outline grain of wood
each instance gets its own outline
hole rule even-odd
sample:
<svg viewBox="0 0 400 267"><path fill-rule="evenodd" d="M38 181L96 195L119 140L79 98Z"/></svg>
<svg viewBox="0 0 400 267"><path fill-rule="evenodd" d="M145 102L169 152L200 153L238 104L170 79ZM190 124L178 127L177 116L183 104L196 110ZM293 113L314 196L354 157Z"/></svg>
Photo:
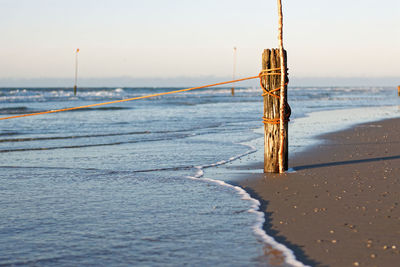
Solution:
<svg viewBox="0 0 400 267"><path fill-rule="evenodd" d="M274 124L266 123L264 126L264 173L279 173L279 144L280 146L279 124ZM263 99L264 105L263 113L265 118L268 120L275 120L280 118L280 101L279 97L276 97L266 94ZM262 58L262 69L265 70L269 69L280 68L280 53L279 49L265 49ZM267 91L270 91L280 87L280 75L269 75L262 78L263 85ZM284 141L284 169L287 169L287 147L288 143L286 138ZM279 96L279 90L271 93L277 96ZM287 121L284 119L285 128L287 129Z"/></svg>
<svg viewBox="0 0 400 267"><path fill-rule="evenodd" d="M278 0L278 5L279 27L279 32L278 36L279 44L280 64L281 68L280 85L280 107L279 105L280 121L279 134L280 138L279 145L279 173L284 173L287 169L287 162L285 162L285 158L287 151L285 151L285 142L287 142L287 134L288 130L287 123L285 123L286 119L286 95L287 97L286 88L286 68L284 52L283 41L283 20L282 1Z"/></svg>

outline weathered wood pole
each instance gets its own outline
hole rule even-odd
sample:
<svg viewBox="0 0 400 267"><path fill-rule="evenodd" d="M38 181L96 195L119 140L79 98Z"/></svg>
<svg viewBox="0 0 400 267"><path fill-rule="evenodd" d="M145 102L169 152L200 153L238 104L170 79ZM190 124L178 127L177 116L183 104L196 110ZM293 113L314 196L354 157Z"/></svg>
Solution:
<svg viewBox="0 0 400 267"><path fill-rule="evenodd" d="M237 57L236 52L237 54L237 48L235 47L234 46L233 62L233 79L231 80L235 80L236 72L236 65ZM236 95L235 94L235 88L233 87L232 86L231 91L232 96Z"/></svg>
<svg viewBox="0 0 400 267"><path fill-rule="evenodd" d="M287 75L286 60L286 56L284 55L283 38L283 20L282 1L278 0L279 31L278 38L279 42L280 64L281 71L280 82L280 133L279 156L279 172L284 173L287 169L287 159L285 163L285 158L287 158L288 149L286 144L286 148L284 143L287 143L288 135L288 128L286 111L287 103L287 90L286 81Z"/></svg>
<svg viewBox="0 0 400 267"><path fill-rule="evenodd" d="M74 96L76 96L77 90L77 84L78 68L78 54L80 50L79 48L76 49L75 60L75 73L74 88Z"/></svg>
<svg viewBox="0 0 400 267"><path fill-rule="evenodd" d="M283 161L282 160L283 170L288 170L288 135L286 131L285 136L286 137L283 141L283 150L280 147L281 142L280 127L280 108L281 98L280 94L281 82L281 72L280 49L265 49L262 56L262 70L272 70L264 72L269 74L262 77L261 81L266 91L263 95L264 108L263 112L264 116L263 118L264 122L264 173L280 173L280 152L283 151ZM284 126L283 128L287 131L288 127L288 116L283 120ZM284 80L285 88L288 81L287 73L285 72ZM285 114L290 114L288 104L285 107ZM284 51L284 65L286 65L286 51Z"/></svg>
<svg viewBox="0 0 400 267"><path fill-rule="evenodd" d="M397 87L398 91L398 96L400 96L400 85Z"/></svg>

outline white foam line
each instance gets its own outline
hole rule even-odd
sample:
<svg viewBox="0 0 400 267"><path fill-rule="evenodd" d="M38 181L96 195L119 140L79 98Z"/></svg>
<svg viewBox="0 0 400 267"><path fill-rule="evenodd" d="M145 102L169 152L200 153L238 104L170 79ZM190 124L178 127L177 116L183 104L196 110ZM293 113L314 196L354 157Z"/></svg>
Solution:
<svg viewBox="0 0 400 267"><path fill-rule="evenodd" d="M278 243L273 237L267 235L267 233L263 230L263 226L265 222L265 217L264 213L260 209L261 203L256 199L252 198L243 188L229 184L223 181L207 178L202 178L204 174L203 169L224 164L232 161L257 151L256 148L250 145L246 145L252 150L238 156L232 157L230 159L212 164L203 166L194 166L198 170L194 176L188 176L187 178L195 180L199 180L214 183L231 188L237 191L240 196L242 200L249 201L251 202L251 207L247 212L256 214L257 218L255 223L252 228L255 235L259 237L261 241L269 245L283 253L287 264L289 264L295 267L303 267L307 266L297 260L292 250L291 250L282 244Z"/></svg>
<svg viewBox="0 0 400 267"><path fill-rule="evenodd" d="M237 156L234 156L230 158L227 160L222 160L218 162L207 165L199 166L194 166L194 168L198 169L198 173L192 178L198 178L202 177L204 173L202 170L203 169L218 166L231 162L240 158L244 156L248 155L257 151L257 150L254 146L250 145L244 145L250 148L250 150L244 153Z"/></svg>

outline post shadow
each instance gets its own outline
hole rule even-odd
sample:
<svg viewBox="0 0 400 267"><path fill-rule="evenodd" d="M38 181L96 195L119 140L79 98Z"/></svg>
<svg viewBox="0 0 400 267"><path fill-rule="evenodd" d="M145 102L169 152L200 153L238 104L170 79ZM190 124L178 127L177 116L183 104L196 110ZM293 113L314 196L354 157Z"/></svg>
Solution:
<svg viewBox="0 0 400 267"><path fill-rule="evenodd" d="M346 165L375 162L389 160L400 159L400 154L395 156L381 157L365 159L357 160L331 162L314 164L298 166L294 166L292 167L295 171L311 169L327 167L341 166Z"/></svg>

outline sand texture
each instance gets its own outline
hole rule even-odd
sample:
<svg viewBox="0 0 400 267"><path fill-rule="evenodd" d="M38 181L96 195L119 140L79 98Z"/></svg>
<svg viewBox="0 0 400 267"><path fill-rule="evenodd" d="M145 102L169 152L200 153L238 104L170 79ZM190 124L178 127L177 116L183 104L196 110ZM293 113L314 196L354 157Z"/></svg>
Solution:
<svg viewBox="0 0 400 267"><path fill-rule="evenodd" d="M312 266L374 266L391 267L400 266L400 118L360 125L348 130L322 136L324 143L305 152L290 160L290 167L297 171L281 175L271 174L255 174L237 183L262 202L262 208L266 214L265 231L279 241L294 250L298 259Z"/></svg>

